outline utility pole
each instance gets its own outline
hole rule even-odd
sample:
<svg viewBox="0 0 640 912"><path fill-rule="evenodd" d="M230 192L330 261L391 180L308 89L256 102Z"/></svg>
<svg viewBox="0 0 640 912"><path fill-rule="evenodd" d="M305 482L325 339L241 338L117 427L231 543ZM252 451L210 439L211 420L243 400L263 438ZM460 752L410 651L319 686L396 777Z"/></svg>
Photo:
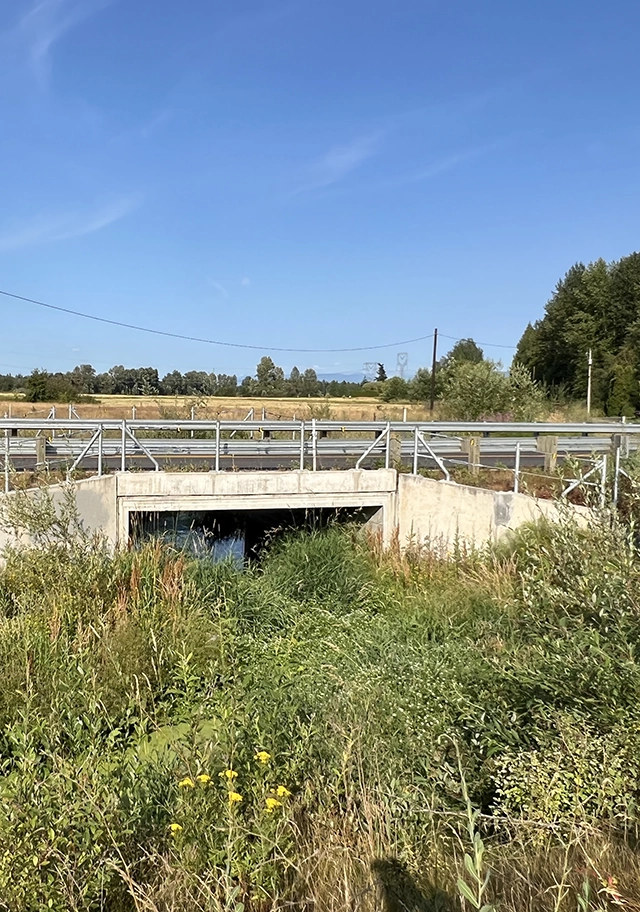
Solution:
<svg viewBox="0 0 640 912"><path fill-rule="evenodd" d="M591 401L592 379L592 351L593 350L589 349L588 354L588 372L587 395L587 415L590 416L591 410Z"/></svg>
<svg viewBox="0 0 640 912"><path fill-rule="evenodd" d="M438 330L437 327L434 331L433 344L433 353L432 366L431 383L430 412L433 413L435 401L436 383L437 355L437 350Z"/></svg>

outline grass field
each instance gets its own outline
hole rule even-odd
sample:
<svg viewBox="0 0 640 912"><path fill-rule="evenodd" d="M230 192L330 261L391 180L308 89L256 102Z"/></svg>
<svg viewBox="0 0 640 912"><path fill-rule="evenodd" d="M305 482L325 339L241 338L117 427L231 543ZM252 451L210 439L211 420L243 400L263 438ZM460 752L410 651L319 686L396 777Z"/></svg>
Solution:
<svg viewBox="0 0 640 912"><path fill-rule="evenodd" d="M265 410L268 419L300 419L325 418L335 420L402 420L406 408L408 420L422 420L428 417L429 411L421 403L381 403L376 398L338 399L312 398L308 399L290 398L159 397L121 396L94 396L95 401L77 404L74 409L84 418L132 418L134 408L137 419L177 418L182 420L189 418L193 408L195 417L202 419L243 420L252 408L258 421ZM69 415L69 403L29 403L8 396L0 400L0 413L16 417L46 417L54 406L58 418Z"/></svg>
<svg viewBox="0 0 640 912"><path fill-rule="evenodd" d="M442 561L432 552L386 553L347 530L312 531L275 540L259 566L213 564L156 544L112 555L94 541L68 536L64 522L45 530L40 509L33 515L41 534L42 547L8 553L0 575L0 912L311 912L598 912L639 908L640 680L638 616L640 565L632 533L607 515L586 530L566 523L526 528L496 551Z"/></svg>

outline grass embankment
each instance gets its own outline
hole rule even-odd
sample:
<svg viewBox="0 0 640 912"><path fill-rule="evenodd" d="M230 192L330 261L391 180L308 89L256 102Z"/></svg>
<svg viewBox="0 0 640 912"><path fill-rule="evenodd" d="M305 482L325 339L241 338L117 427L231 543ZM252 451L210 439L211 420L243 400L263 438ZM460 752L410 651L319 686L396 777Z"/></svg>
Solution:
<svg viewBox="0 0 640 912"><path fill-rule="evenodd" d="M0 577L0 909L12 912L87 910L332 910L467 910L481 906L506 912L609 909L615 893L638 900L640 861L634 846L640 778L640 689L637 555L624 529L603 523L586 532L564 525L526 530L499 554L444 563L432 557L385 556L340 530L295 536L274 545L261 566L242 573L230 565L211 565L156 547L112 557L91 543L11 553Z"/></svg>

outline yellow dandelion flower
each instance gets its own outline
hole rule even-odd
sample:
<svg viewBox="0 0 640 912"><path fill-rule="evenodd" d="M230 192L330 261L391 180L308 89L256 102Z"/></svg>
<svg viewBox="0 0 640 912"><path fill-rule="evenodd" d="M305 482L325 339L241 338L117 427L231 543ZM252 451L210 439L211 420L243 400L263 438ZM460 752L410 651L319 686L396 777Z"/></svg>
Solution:
<svg viewBox="0 0 640 912"><path fill-rule="evenodd" d="M209 783L211 781L211 777L209 775L205 774L201 774L196 777L198 782L205 785Z"/></svg>
<svg viewBox="0 0 640 912"><path fill-rule="evenodd" d="M271 758L271 754L264 750L256 752L255 757L260 763L264 764L268 763Z"/></svg>
<svg viewBox="0 0 640 912"><path fill-rule="evenodd" d="M195 786L193 781L190 777L186 777L178 783L179 788L194 788Z"/></svg>
<svg viewBox="0 0 640 912"><path fill-rule="evenodd" d="M266 810L268 813L272 813L275 808L283 806L281 802L275 798L271 797L265 798Z"/></svg>
<svg viewBox="0 0 640 912"><path fill-rule="evenodd" d="M236 803L240 803L243 800L241 795L234 791L229 791L229 803L232 805Z"/></svg>
<svg viewBox="0 0 640 912"><path fill-rule="evenodd" d="M169 826L170 831L174 834L176 834L182 831L183 827L178 823L173 822Z"/></svg>
<svg viewBox="0 0 640 912"><path fill-rule="evenodd" d="M279 785L276 790L277 795L282 798L286 798L291 796L291 792L287 788L282 785Z"/></svg>
<svg viewBox="0 0 640 912"><path fill-rule="evenodd" d="M228 769L218 774L220 777L225 778L229 781L231 781L238 777L238 773L232 769Z"/></svg>

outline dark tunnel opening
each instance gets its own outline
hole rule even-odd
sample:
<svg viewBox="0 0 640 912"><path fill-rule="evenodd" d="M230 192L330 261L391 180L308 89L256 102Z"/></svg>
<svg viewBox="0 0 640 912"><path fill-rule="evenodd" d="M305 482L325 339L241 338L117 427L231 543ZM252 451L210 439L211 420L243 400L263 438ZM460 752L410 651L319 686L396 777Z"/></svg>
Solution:
<svg viewBox="0 0 640 912"><path fill-rule="evenodd" d="M382 512L381 506L363 507L311 508L248 510L188 511L148 511L132 512L129 517L129 539L134 548L146 542L159 539L178 549L215 560L231 558L239 563L258 559L268 543L292 530L314 530L336 525L354 524L376 528L379 524Z"/></svg>

